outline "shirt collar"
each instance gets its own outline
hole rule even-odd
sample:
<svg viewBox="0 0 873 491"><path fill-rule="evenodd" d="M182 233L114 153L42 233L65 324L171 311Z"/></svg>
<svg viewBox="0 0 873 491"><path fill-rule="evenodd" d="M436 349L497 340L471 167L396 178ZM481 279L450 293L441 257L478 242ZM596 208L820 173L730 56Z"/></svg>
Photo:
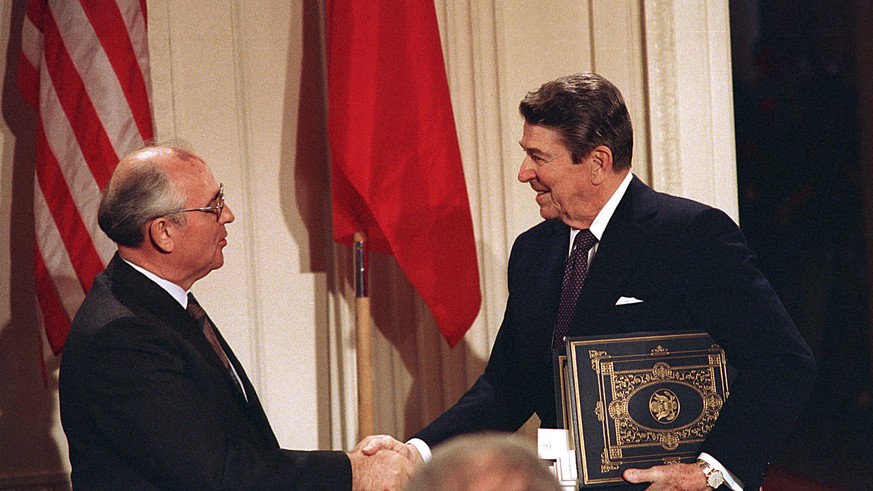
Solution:
<svg viewBox="0 0 873 491"><path fill-rule="evenodd" d="M629 171L614 193L597 215L589 227L589 230L599 242L607 226L619 203L626 192L633 175ZM570 241L570 246L571 250L576 235L580 229L571 228Z"/></svg>
<svg viewBox="0 0 873 491"><path fill-rule="evenodd" d="M633 177L632 173L629 171L619 186L607 202L594 219L589 228L590 232L594 235L599 242L607 226L619 203L623 197Z"/></svg>
<svg viewBox="0 0 873 491"><path fill-rule="evenodd" d="M126 263L162 288L174 298L183 308L187 308L188 299L187 296L187 292L177 285L167 280L162 278L147 270L123 258L121 258Z"/></svg>

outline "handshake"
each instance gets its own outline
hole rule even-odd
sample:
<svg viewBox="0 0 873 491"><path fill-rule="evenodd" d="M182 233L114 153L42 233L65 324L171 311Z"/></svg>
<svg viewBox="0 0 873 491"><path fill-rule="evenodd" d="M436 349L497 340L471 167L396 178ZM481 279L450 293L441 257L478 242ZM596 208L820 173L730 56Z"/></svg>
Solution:
<svg viewBox="0 0 873 491"><path fill-rule="evenodd" d="M411 476L415 465L423 462L422 456L413 445L400 442L388 435L375 435L366 437L360 442L347 454L351 462L353 481L353 491L388 490L401 490Z"/></svg>

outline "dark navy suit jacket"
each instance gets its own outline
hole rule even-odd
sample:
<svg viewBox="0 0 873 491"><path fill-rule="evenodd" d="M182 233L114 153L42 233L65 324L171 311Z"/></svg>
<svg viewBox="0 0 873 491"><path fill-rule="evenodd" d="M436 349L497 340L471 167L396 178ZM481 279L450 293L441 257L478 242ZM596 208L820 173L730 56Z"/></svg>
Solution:
<svg viewBox="0 0 873 491"><path fill-rule="evenodd" d="M758 489L770 461L791 429L813 386L815 366L810 350L771 287L755 266L755 259L737 225L721 211L696 202L655 192L634 176L605 230L577 304L571 336L673 330L706 329L724 349L737 374L718 420L702 447L745 483L746 489ZM560 294L560 287L569 245L569 227L558 220L547 220L521 234L514 243L508 265L509 296L504 317L484 373L457 403L415 436L433 446L454 435L485 430L515 431L535 412L545 428L556 426L551 340ZM616 306L619 297L635 297L643 302Z"/></svg>
<svg viewBox="0 0 873 491"><path fill-rule="evenodd" d="M220 341L241 379L248 396L248 402L235 387L223 365L194 320L167 292L115 255L106 270L98 276L73 322L62 355L59 386L62 424L69 443L74 489L351 489L351 464L344 452L318 451L281 450L255 391L227 343Z"/></svg>

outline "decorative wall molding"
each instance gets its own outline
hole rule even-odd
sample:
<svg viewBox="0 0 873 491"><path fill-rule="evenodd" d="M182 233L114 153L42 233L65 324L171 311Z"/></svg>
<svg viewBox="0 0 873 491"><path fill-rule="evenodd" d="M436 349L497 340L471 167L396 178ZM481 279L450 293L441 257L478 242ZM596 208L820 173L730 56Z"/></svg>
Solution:
<svg viewBox="0 0 873 491"><path fill-rule="evenodd" d="M673 11L674 0L648 0L644 5L646 41L647 90L650 138L647 143L651 158L650 164L652 171L651 183L655 189L672 194L682 194L681 177L680 135L678 121L678 105L675 30Z"/></svg>
<svg viewBox="0 0 873 491"><path fill-rule="evenodd" d="M735 150L728 5L724 0L693 1L689 0L647 0L643 3L646 38L646 71L649 113L652 184L656 189L707 203L722 209L737 221L738 215Z"/></svg>

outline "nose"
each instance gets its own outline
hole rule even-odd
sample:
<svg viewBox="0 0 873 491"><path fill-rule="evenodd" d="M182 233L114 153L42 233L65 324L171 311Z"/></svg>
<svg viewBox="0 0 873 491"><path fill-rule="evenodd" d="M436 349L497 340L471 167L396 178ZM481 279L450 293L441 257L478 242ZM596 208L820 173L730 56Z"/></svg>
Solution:
<svg viewBox="0 0 873 491"><path fill-rule="evenodd" d="M235 220L235 216L232 211L229 205L225 203L224 207L223 207L221 215L219 218L221 223L224 224L230 223Z"/></svg>
<svg viewBox="0 0 873 491"><path fill-rule="evenodd" d="M536 176L535 169L534 171L532 160L530 156L526 156L522 163L517 177L520 182L525 183L533 180Z"/></svg>

